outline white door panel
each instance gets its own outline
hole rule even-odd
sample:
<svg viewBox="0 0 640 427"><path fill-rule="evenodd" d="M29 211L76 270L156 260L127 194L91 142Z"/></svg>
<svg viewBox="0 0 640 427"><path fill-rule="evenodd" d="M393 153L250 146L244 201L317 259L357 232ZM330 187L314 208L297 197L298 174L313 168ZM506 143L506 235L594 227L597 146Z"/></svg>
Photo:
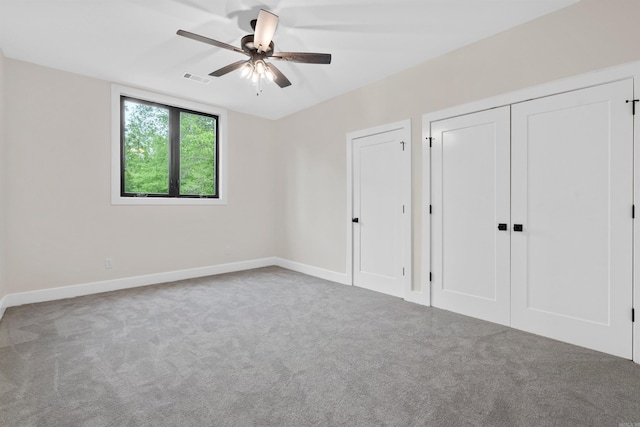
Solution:
<svg viewBox="0 0 640 427"><path fill-rule="evenodd" d="M353 142L353 216L359 219L353 226L354 246L354 285L400 297L404 296L403 262L404 258L403 247L403 195L407 184L404 179L403 158L408 153L403 150L403 129L356 138Z"/></svg>
<svg viewBox="0 0 640 427"><path fill-rule="evenodd" d="M509 106L431 123L431 134L433 138L432 159L432 184L433 264L432 305L502 324L509 324L509 230L498 231L498 224L503 223L508 227L510 215L509 198L510 177L509 166Z"/></svg>
<svg viewBox="0 0 640 427"><path fill-rule="evenodd" d="M625 101L632 93L632 81L628 80L517 104L512 107L512 223L523 225L523 232L512 232L512 326L546 336L625 357L631 358L632 239L633 161L632 117Z"/></svg>
<svg viewBox="0 0 640 427"><path fill-rule="evenodd" d="M399 258L397 247L396 231L394 225L397 221L398 211L401 206L398 191L394 177L397 172L394 167L395 163L394 158L398 152L399 147L393 139L380 141L356 144L358 150L356 157L359 161L360 205L359 221L360 237L360 273L375 275L382 278L396 278Z"/></svg>

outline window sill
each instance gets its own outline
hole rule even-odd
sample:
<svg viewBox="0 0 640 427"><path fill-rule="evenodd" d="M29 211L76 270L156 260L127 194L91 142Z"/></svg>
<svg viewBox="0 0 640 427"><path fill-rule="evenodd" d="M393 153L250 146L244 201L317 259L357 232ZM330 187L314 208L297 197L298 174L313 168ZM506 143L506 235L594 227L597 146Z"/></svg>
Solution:
<svg viewBox="0 0 640 427"><path fill-rule="evenodd" d="M173 198L151 197L129 197L113 196L111 202L112 205L179 205L205 206L226 205L227 203L226 199L222 198L215 199L209 198Z"/></svg>

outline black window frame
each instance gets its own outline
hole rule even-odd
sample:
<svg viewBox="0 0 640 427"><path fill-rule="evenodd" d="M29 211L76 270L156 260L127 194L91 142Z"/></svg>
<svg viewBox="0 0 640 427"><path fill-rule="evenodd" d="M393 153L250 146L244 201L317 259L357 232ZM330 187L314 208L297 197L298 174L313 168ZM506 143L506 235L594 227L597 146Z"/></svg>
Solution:
<svg viewBox="0 0 640 427"><path fill-rule="evenodd" d="M139 198L188 199L220 199L220 123L219 115L203 112L147 100L120 94L120 140L119 144L120 154L120 197ZM169 161L169 181L168 194L152 193L133 193L125 192L125 151L124 147L125 139L125 101L138 103L169 110L168 135L169 151L168 155ZM180 194L180 113L193 114L213 118L215 122L214 173L214 195L194 195Z"/></svg>

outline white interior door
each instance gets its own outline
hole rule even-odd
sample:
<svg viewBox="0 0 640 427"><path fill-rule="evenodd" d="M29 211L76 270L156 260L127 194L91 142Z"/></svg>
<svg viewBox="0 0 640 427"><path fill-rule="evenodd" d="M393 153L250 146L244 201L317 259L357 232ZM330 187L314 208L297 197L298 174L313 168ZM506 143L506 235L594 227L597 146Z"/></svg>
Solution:
<svg viewBox="0 0 640 427"><path fill-rule="evenodd" d="M502 324L509 325L510 303L509 283L510 241L509 230L510 208L510 107L502 107L431 123L432 149L432 257L432 302L434 306Z"/></svg>
<svg viewBox="0 0 640 427"><path fill-rule="evenodd" d="M410 186L410 166L407 170L407 159L410 165L410 156L406 146L405 129L399 129L366 136L352 140L353 160L353 278L354 285L399 297L404 297L407 273L406 256L404 249L403 224L403 216L408 215L405 197Z"/></svg>
<svg viewBox="0 0 640 427"><path fill-rule="evenodd" d="M627 80L512 105L512 226L522 225L522 231L512 231L512 327L628 358L632 357L632 263L633 145L631 108L624 102L633 95L633 81Z"/></svg>

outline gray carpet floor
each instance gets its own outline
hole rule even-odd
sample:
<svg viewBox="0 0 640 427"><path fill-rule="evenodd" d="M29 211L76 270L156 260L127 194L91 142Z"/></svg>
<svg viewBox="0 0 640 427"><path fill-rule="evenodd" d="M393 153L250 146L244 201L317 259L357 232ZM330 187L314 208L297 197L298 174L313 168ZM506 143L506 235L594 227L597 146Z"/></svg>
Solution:
<svg viewBox="0 0 640 427"><path fill-rule="evenodd" d="M276 267L255 270L44 303L9 308L0 324L0 426L411 426L633 426L640 421L640 367L633 362L441 310L424 307L362 289L336 284Z"/></svg>

